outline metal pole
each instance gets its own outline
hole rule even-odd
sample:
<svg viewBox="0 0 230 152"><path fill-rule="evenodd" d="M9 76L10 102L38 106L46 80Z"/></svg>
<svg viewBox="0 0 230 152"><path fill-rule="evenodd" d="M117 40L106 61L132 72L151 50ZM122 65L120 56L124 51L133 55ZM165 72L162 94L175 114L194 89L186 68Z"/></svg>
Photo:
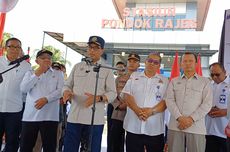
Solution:
<svg viewBox="0 0 230 152"><path fill-rule="evenodd" d="M45 38L45 32L44 30L43 37L41 50L42 48L43 50Z"/></svg>

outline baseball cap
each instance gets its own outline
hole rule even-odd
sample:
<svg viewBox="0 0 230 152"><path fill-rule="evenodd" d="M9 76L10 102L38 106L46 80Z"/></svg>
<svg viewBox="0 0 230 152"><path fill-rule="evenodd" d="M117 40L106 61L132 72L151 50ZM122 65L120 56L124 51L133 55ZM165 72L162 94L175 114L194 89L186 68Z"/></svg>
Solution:
<svg viewBox="0 0 230 152"><path fill-rule="evenodd" d="M46 53L50 55L51 56L54 54L50 51L44 49L39 51L38 52L36 56L36 58L37 58L43 54Z"/></svg>
<svg viewBox="0 0 230 152"><path fill-rule="evenodd" d="M139 55L135 53L132 53L128 55L128 61L130 59L134 59L138 61L140 61L140 56Z"/></svg>
<svg viewBox="0 0 230 152"><path fill-rule="evenodd" d="M57 62L53 62L52 65L53 68L56 68L61 69L61 65Z"/></svg>
<svg viewBox="0 0 230 152"><path fill-rule="evenodd" d="M87 44L94 43L98 45L103 49L104 47L105 42L103 38L99 36L90 36Z"/></svg>

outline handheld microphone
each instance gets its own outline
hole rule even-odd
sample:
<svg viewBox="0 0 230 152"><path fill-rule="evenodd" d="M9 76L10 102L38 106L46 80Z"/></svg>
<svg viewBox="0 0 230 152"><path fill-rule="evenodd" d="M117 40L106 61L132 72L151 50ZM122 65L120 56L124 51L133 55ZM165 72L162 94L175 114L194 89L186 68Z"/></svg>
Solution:
<svg viewBox="0 0 230 152"><path fill-rule="evenodd" d="M82 61L86 62L87 65L92 65L93 61L91 58L87 57L85 58L83 58Z"/></svg>
<svg viewBox="0 0 230 152"><path fill-rule="evenodd" d="M88 73L91 71L89 70L84 71L87 73Z"/></svg>
<svg viewBox="0 0 230 152"><path fill-rule="evenodd" d="M30 56L29 55L25 55L9 63L9 65L13 65L14 64L19 63L30 58Z"/></svg>

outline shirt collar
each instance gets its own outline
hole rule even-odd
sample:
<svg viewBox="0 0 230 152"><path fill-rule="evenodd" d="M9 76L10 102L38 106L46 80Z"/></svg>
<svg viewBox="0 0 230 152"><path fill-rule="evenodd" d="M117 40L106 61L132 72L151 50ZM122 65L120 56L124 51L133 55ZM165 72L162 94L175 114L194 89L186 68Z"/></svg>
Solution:
<svg viewBox="0 0 230 152"><path fill-rule="evenodd" d="M160 76L157 72L155 75L150 78L160 78ZM147 77L144 72L143 70L140 75L142 77Z"/></svg>
<svg viewBox="0 0 230 152"><path fill-rule="evenodd" d="M47 70L50 70L52 72L55 70L51 67Z"/></svg>
<svg viewBox="0 0 230 152"><path fill-rule="evenodd" d="M9 61L6 55L4 57L6 62L9 63L12 61Z"/></svg>
<svg viewBox="0 0 230 152"><path fill-rule="evenodd" d="M230 79L229 75L227 75L224 81L220 82L219 84L226 83L224 84L229 84L230 80L228 79ZM213 84L217 84L216 82L212 80Z"/></svg>
<svg viewBox="0 0 230 152"><path fill-rule="evenodd" d="M190 78L194 78L198 79L199 77L200 76L196 73ZM187 80L187 78L184 73L181 77L182 79L186 78Z"/></svg>

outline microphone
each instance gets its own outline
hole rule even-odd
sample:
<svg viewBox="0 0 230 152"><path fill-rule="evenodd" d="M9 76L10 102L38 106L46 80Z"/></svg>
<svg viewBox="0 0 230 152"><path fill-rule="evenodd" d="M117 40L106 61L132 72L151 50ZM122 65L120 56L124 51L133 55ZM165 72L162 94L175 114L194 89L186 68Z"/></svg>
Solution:
<svg viewBox="0 0 230 152"><path fill-rule="evenodd" d="M89 70L84 71L87 73L88 73L91 71Z"/></svg>
<svg viewBox="0 0 230 152"><path fill-rule="evenodd" d="M9 65L11 65L22 62L23 61L29 59L30 56L29 55L25 55L9 63Z"/></svg>
<svg viewBox="0 0 230 152"><path fill-rule="evenodd" d="M92 65L93 61L91 58L87 57L85 58L83 58L82 61L86 62L87 65Z"/></svg>

